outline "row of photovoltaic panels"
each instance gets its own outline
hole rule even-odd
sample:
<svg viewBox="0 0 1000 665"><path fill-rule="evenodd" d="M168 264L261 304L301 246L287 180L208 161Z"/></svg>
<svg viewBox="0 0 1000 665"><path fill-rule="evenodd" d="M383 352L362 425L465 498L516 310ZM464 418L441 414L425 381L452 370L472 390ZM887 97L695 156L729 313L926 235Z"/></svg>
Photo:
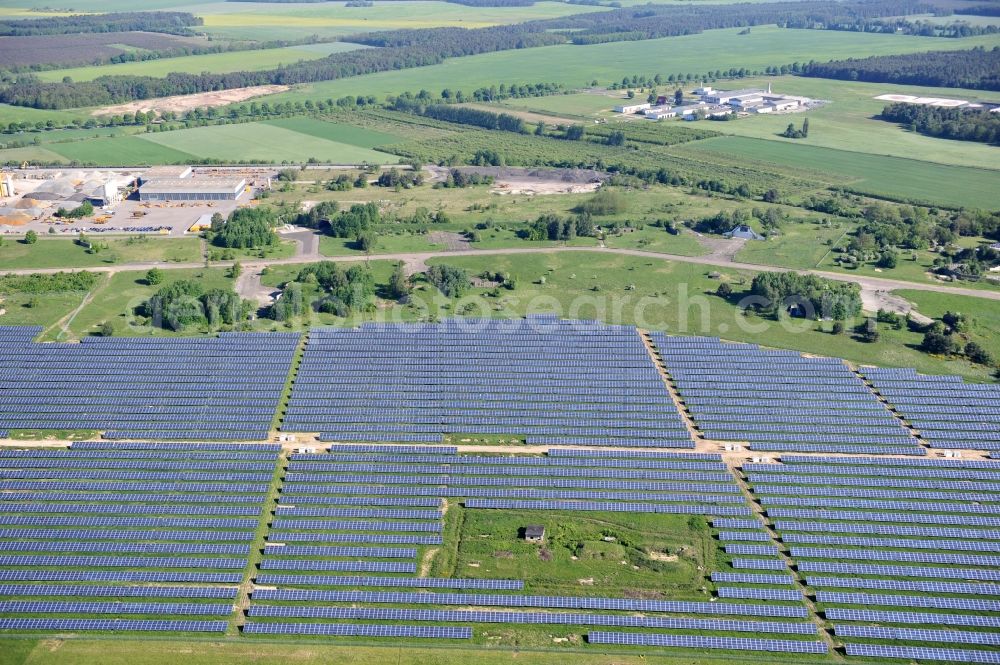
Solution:
<svg viewBox="0 0 1000 665"><path fill-rule="evenodd" d="M121 446L107 442L78 442L73 447L0 451L0 630L146 631L167 632L225 632L236 598L279 455L278 446L219 443L201 445L144 443ZM231 470L253 470L254 482L233 482ZM203 482L188 482L191 476L203 477ZM191 616L205 616L206 620L191 621Z"/></svg>
<svg viewBox="0 0 1000 665"><path fill-rule="evenodd" d="M292 454L278 503L296 508L276 512L248 614L251 631L281 634L335 634L341 624L328 622L353 620L485 624L550 624L744 633L770 633L815 637L816 625L803 620L807 615L799 591L760 588L752 585L792 582L786 568L785 575L735 574L719 592L720 603L529 595L519 580L415 578L415 558L408 569L395 562L416 552L402 548L366 548L372 536L405 535L367 533L359 523L354 533L330 533L327 521L313 519L312 506L366 505L372 499L464 498L467 510L488 507L575 510L671 511L752 517L739 488L718 455L689 453L671 455L641 451L595 451L555 448L551 457L436 454L399 446L380 455L379 449L335 446L326 454ZM423 511L397 510L390 528L434 524ZM775 642L781 651L810 650L805 639ZM760 521L720 517L736 528L763 529ZM781 564L774 548L747 558ZM344 542L363 555L360 561L343 561ZM637 484L632 478L674 478L673 482ZM743 649L745 644L734 637L718 648ZM469 499L477 495L508 497L493 505L490 499ZM446 609L457 605L496 608L487 610ZM623 611L653 613L642 617L614 614ZM580 484L580 489L545 489ZM533 503L522 500L531 497L550 499ZM800 621L766 621L767 616ZM340 574L350 566L359 575ZM385 524L371 523L372 528L385 529ZM392 607L400 605L446 608Z"/></svg>
<svg viewBox="0 0 1000 665"><path fill-rule="evenodd" d="M806 357L791 351L764 350L754 345L730 343L707 337L671 337L654 332L651 337L679 394L696 425L706 438L716 440L747 441L752 450L923 455L924 451L904 425L882 404L858 375L838 359Z"/></svg>
<svg viewBox="0 0 1000 665"><path fill-rule="evenodd" d="M848 458L783 455L781 464L745 464L743 470L759 500L838 638L846 642L847 655L894 658L945 660L949 662L999 662L1000 652L975 648L1000 646L1000 524L988 515L1000 513L1000 464L979 460L920 460L904 458ZM802 498L820 510L786 508ZM872 499L843 499L858 494Z"/></svg>
<svg viewBox="0 0 1000 665"><path fill-rule="evenodd" d="M534 444L619 445L677 447L694 447L691 439L638 332L634 328L583 321L561 321L545 316L512 321L451 320L436 324L368 324L356 329L320 329L312 330L281 428L286 431L319 431L329 441L369 441L435 442L445 435L485 435L525 437Z"/></svg>
<svg viewBox="0 0 1000 665"><path fill-rule="evenodd" d="M31 341L33 329L0 328L0 381L0 429L92 429L106 431L106 438L261 440L267 438L300 336L296 334L224 334L211 338L187 339L117 338L85 338L81 344L37 344Z"/></svg>
<svg viewBox="0 0 1000 665"><path fill-rule="evenodd" d="M864 366L862 373L878 392L932 447L950 449L1000 450L1000 386L993 384L968 384L955 376L923 376L911 369L885 369Z"/></svg>

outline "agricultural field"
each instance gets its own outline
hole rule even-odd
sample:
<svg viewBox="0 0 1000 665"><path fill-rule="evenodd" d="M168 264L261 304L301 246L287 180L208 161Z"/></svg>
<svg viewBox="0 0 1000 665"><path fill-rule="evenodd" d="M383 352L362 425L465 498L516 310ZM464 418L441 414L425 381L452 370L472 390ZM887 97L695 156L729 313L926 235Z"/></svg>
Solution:
<svg viewBox="0 0 1000 665"><path fill-rule="evenodd" d="M738 35L739 29L710 30L700 34L640 41L581 46L565 45L500 52L449 59L441 64L404 71L383 72L336 81L307 84L274 96L269 101L294 101L365 94L382 97L408 91L452 89L467 91L501 82L512 83L560 82L572 88L586 86L596 79L601 86L634 74L698 73L733 67L761 69L767 66L872 55L915 52L933 49L946 50L965 49L980 45L989 48L1000 44L1000 35L950 39L848 32L786 29L758 25L747 35Z"/></svg>
<svg viewBox="0 0 1000 665"><path fill-rule="evenodd" d="M370 163L395 163L399 158L357 145L328 140L294 129L287 129L278 124L251 123L247 124L225 125L146 134L134 140L144 141L162 150L205 158L236 161L289 162L300 163L312 158L319 161L345 164ZM165 163L177 163L185 160L176 159Z"/></svg>
<svg viewBox="0 0 1000 665"><path fill-rule="evenodd" d="M182 164L192 161L193 154L166 145L162 145L139 136L122 136L64 143L51 143L46 149L58 154L67 160L81 164L124 166L141 165ZM5 153L0 150L0 161Z"/></svg>
<svg viewBox="0 0 1000 665"><path fill-rule="evenodd" d="M145 32L114 32L101 34L81 35L51 35L4 37L0 38L0 62L5 66L18 67L51 64L79 65L113 57L127 52L142 51L159 51L207 45L206 39Z"/></svg>
<svg viewBox="0 0 1000 665"><path fill-rule="evenodd" d="M843 180L850 189L863 193L905 200L923 201L957 207L963 206L993 208L996 204L995 190L1000 184L1000 171L980 168L945 165L874 154L734 136L708 139L675 148L674 153L696 155L712 153L744 163L779 164L790 169L811 169Z"/></svg>
<svg viewBox="0 0 1000 665"><path fill-rule="evenodd" d="M550 18L601 10L601 8L555 2L540 2L524 7L467 7L456 3L419 1L378 2L372 7L351 8L339 3L318 3L314 5L295 5L286 7L279 4L255 3L237 9L231 4L211 3L194 11L205 18L205 31L214 36L232 39L296 39L316 34L328 38L381 30L408 28L453 27L473 28Z"/></svg>
<svg viewBox="0 0 1000 665"><path fill-rule="evenodd" d="M102 246L101 252L92 253L72 239L64 238L46 238L43 234L35 244L25 244L10 236L6 236L3 244L0 248L0 271L14 269L37 268L83 268L114 265L124 263L165 262L197 262L201 258L198 238L175 239L140 236L125 238L117 236L91 238Z"/></svg>
<svg viewBox="0 0 1000 665"><path fill-rule="evenodd" d="M158 59L109 65L80 67L44 71L37 74L41 80L57 82L68 76L75 81L88 81L101 76L130 75L161 77L174 72L202 72L225 73L236 71L253 71L264 70L301 61L318 59L334 53L350 51L362 46L340 42L326 43L273 49L253 50Z"/></svg>

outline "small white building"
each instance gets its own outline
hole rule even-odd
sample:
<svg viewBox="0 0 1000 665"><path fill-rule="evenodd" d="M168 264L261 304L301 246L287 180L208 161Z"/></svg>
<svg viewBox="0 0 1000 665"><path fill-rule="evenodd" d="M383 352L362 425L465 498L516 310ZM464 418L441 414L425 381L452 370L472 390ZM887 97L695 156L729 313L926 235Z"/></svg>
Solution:
<svg viewBox="0 0 1000 665"><path fill-rule="evenodd" d="M769 102L768 106L772 107L772 111L783 111L792 110L798 108L800 105L797 100L780 99L776 99Z"/></svg>
<svg viewBox="0 0 1000 665"><path fill-rule="evenodd" d="M650 109L652 105L647 102L639 103L627 104L614 107L614 111L617 113L626 114L635 114Z"/></svg>
<svg viewBox="0 0 1000 665"><path fill-rule="evenodd" d="M730 101L728 105L740 110L747 110L750 108L764 104L764 98L760 95L747 95L738 97Z"/></svg>
<svg viewBox="0 0 1000 665"><path fill-rule="evenodd" d="M715 91L704 96L704 101L713 104L729 104L734 101L746 98L758 98L761 102L765 91L758 89L741 89L730 91Z"/></svg>
<svg viewBox="0 0 1000 665"><path fill-rule="evenodd" d="M661 106L657 107L648 108L644 113L646 119L655 120L674 118L677 116L677 111L669 106Z"/></svg>
<svg viewBox="0 0 1000 665"><path fill-rule="evenodd" d="M703 96L711 94L715 91L711 86L704 85L694 90L693 93L698 96Z"/></svg>

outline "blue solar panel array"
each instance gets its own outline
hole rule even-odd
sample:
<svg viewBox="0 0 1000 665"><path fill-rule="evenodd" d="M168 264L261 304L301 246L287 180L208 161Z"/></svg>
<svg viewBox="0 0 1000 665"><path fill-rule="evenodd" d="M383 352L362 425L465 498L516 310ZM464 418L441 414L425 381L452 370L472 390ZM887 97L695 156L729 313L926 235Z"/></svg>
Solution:
<svg viewBox="0 0 1000 665"><path fill-rule="evenodd" d="M440 454L412 447L335 446L330 453L292 455L253 593L249 616L274 619L272 631L298 635L317 630L309 620L320 619L494 623L547 623L744 632L781 632L793 635L815 635L814 625L660 616L636 617L609 614L567 615L564 610L631 611L729 616L805 618L802 593L787 588L793 581L770 541L766 552L748 551L750 563L763 561L780 574L734 576L720 592L720 597L752 602L692 602L461 593L480 591L523 591L520 580L416 578L416 549L371 547L375 544L419 544L407 530L441 529L441 512L413 510L444 501L464 500L465 509L568 510L752 516L740 489L717 454L642 454L564 449L548 457ZM517 608L544 608L546 612L526 612L393 609L378 606L391 603L447 606L459 604ZM714 522L768 536L759 520L712 517ZM364 518L349 520L314 519L329 516ZM303 601L324 604L306 607L293 604ZM316 509L324 504L351 508ZM785 589L763 589L776 582ZM423 589L420 593L388 590Z"/></svg>
<svg viewBox="0 0 1000 665"><path fill-rule="evenodd" d="M928 376L919 374L914 370L883 369L864 366L862 373L878 392L932 447L950 449L1000 450L1000 425L997 420L1000 413L1000 386L987 384L966 384L958 376Z"/></svg>
<svg viewBox="0 0 1000 665"><path fill-rule="evenodd" d="M435 324L367 324L355 329L318 329L311 331L282 427L286 431L322 432L325 441L440 441L442 436L479 435L522 437L536 444L557 444L686 447L694 445L636 328L585 321L563 321L549 317L531 317L519 320L457 319Z"/></svg>
<svg viewBox="0 0 1000 665"><path fill-rule="evenodd" d="M223 444L207 445L116 445L100 442L64 448L0 450L0 484L0 598L0 628L27 630L174 631L224 632L241 581L279 454L275 447ZM261 483L225 482L226 470L254 470ZM221 621L190 621L183 618L192 615L220 617ZM206 482L186 482L199 475L209 476ZM41 616L58 614L73 618L52 618ZM159 586L176 583L201 586ZM214 599L228 602L187 602ZM31 480L9 480L30 475Z"/></svg>
<svg viewBox="0 0 1000 665"><path fill-rule="evenodd" d="M736 638L659 634L592 631L588 634L588 642L595 644L605 644L643 646L673 647L697 649L714 649L795 653L808 654L827 654L827 645L822 642L749 638Z"/></svg>
<svg viewBox="0 0 1000 665"><path fill-rule="evenodd" d="M727 343L714 338L694 337L671 337L654 332L652 338L685 406L701 432L709 439L748 442L752 450L853 453L881 453L923 455L924 451L902 422L880 403L861 378L839 359L806 357L791 351L764 350L754 345Z"/></svg>
<svg viewBox="0 0 1000 665"><path fill-rule="evenodd" d="M955 627L1000 628L1000 469L1000 465L980 460L917 460L906 458L782 456L783 464L743 464L753 491L773 523L799 572L804 574L826 619L834 621L837 637L870 641L871 645L846 644L848 655L925 658L947 655L948 662L982 662L980 652L965 649L927 650L905 644L938 643L950 645L1000 645L1000 638L986 633L946 630ZM892 628L892 623L920 627ZM928 611L901 611L897 607Z"/></svg>
<svg viewBox="0 0 1000 665"><path fill-rule="evenodd" d="M298 344L299 334L223 334L210 338L84 338L81 344L35 344L22 338L0 344L0 429L92 429L106 431L106 438L257 440L266 439Z"/></svg>

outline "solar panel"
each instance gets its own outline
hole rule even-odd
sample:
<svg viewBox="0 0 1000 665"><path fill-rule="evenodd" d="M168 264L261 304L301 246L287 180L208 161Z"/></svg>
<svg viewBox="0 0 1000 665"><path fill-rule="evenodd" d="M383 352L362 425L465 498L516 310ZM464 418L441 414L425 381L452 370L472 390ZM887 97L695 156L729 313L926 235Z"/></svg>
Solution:
<svg viewBox="0 0 1000 665"><path fill-rule="evenodd" d="M41 630L94 631L115 631L130 632L135 631L168 632L205 632L224 633L228 625L228 621L180 621L117 619L79 619L65 618L61 619L37 618L0 617L0 630Z"/></svg>
<svg viewBox="0 0 1000 665"><path fill-rule="evenodd" d="M595 644L608 644L706 649L724 649L729 650L821 654L827 654L827 645L822 642L811 642L792 640L780 640L744 638L711 637L707 636L629 633L620 633L600 631L590 631L587 636L588 642Z"/></svg>
<svg viewBox="0 0 1000 665"><path fill-rule="evenodd" d="M929 660L953 662L988 663L1000 663L1000 652L990 651L981 651L945 648L935 648L847 643L845 647L847 655L854 656L892 658L911 660Z"/></svg>
<svg viewBox="0 0 1000 665"><path fill-rule="evenodd" d="M468 639L473 636L470 628L460 627L409 626L361 624L357 625L341 624L257 623L248 621L243 628L243 632L250 634L277 634L345 636L389 637L444 639Z"/></svg>
<svg viewBox="0 0 1000 665"><path fill-rule="evenodd" d="M760 616L767 617L804 618L808 615L803 606L764 605L735 603L670 601L612 598L500 595L455 593L340 591L301 589L262 589L258 587L252 594L253 601L295 601L411 605L424 604L514 607L544 607L548 608L610 610L644 612L666 612L692 614Z"/></svg>

